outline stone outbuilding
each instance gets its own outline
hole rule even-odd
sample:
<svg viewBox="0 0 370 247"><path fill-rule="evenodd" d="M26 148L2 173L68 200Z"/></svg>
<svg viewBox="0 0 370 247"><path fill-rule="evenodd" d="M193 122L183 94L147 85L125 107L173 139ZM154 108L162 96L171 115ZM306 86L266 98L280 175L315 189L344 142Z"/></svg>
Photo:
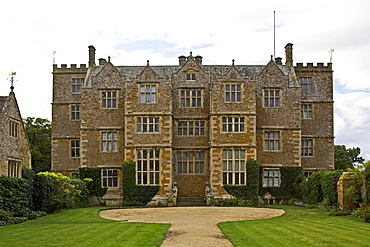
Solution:
<svg viewBox="0 0 370 247"><path fill-rule="evenodd" d="M21 171L22 167L31 168L31 154L29 142L26 134L17 101L12 86L11 91L8 96L0 96L0 175L15 177L21 177Z"/></svg>

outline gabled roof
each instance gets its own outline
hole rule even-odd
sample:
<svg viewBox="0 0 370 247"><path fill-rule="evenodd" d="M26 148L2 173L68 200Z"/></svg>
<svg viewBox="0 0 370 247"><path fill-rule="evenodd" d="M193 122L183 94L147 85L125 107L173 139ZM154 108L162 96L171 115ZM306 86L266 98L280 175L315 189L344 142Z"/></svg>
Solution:
<svg viewBox="0 0 370 247"><path fill-rule="evenodd" d="M0 114L3 114L3 111L4 105L7 99L7 96L0 96Z"/></svg>

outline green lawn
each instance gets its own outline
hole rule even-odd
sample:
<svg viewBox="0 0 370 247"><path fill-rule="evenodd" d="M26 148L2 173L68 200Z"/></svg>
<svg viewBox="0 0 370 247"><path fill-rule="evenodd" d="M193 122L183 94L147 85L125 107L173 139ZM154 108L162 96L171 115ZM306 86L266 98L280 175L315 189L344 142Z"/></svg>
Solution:
<svg viewBox="0 0 370 247"><path fill-rule="evenodd" d="M328 216L320 210L291 206L279 206L274 207L283 209L287 212L279 217L269 219L249 221L227 222L219 223L219 226L228 239L237 247L244 246L267 246L271 247L276 246L333 246L370 246L370 224L363 221L362 219L351 216Z"/></svg>
<svg viewBox="0 0 370 247"><path fill-rule="evenodd" d="M121 222L104 219L98 216L99 210L104 208L93 207L95 208L84 208L67 210L38 219L25 222L21 224L4 226L0 227L0 246L62 246L64 247L69 246L73 247L82 246L160 246L168 229L171 224L158 224L136 223Z"/></svg>

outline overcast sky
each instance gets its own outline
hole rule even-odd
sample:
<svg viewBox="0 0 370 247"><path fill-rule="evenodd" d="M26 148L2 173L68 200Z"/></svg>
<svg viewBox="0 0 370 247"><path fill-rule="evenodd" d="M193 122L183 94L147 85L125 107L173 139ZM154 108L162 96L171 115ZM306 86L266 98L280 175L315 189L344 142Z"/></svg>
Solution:
<svg viewBox="0 0 370 247"><path fill-rule="evenodd" d="M227 1L202 1L146 0L124 1L66 0L62 1L20 0L1 0L0 8L0 95L8 95L10 88L9 73L16 71L15 91L22 117L38 117L51 119L53 50L55 50L55 64L88 64L88 45L94 45L96 49L96 58L110 58L113 65L145 65L148 59L151 65L178 65L178 55L203 55L203 65L230 64L234 58L236 65L266 65L274 52L274 40L273 35L274 11L276 11L276 55L285 58L284 46L288 43L293 43L293 55L294 63L321 62L326 63L330 61L330 48L335 49L332 58L334 74L335 126L335 144L342 144L348 147L360 147L366 160L370 159L370 38L370 0L358 0L264 1L231 0Z"/></svg>

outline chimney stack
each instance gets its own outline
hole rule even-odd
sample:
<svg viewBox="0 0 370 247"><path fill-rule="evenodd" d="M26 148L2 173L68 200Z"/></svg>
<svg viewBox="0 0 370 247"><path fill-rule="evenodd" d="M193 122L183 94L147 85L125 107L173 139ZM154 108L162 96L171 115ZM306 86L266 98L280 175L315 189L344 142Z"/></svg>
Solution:
<svg viewBox="0 0 370 247"><path fill-rule="evenodd" d="M282 58L280 57L276 57L275 59L275 63L278 65L282 65Z"/></svg>
<svg viewBox="0 0 370 247"><path fill-rule="evenodd" d="M89 60L88 64L90 68L91 67L95 66L95 50L96 50L94 46L92 45L91 45L87 48L89 48Z"/></svg>
<svg viewBox="0 0 370 247"><path fill-rule="evenodd" d="M99 61L99 66L105 65L107 63L106 59L102 58L98 59Z"/></svg>
<svg viewBox="0 0 370 247"><path fill-rule="evenodd" d="M293 45L292 43L288 43L285 47L286 59L286 65L289 66L293 66Z"/></svg>
<svg viewBox="0 0 370 247"><path fill-rule="evenodd" d="M202 65L202 59L203 57L199 55L198 54L195 58L196 62L198 62L199 65Z"/></svg>
<svg viewBox="0 0 370 247"><path fill-rule="evenodd" d="M184 65L186 61L186 57L183 55L182 55L178 57L179 59L179 65L182 66Z"/></svg>

